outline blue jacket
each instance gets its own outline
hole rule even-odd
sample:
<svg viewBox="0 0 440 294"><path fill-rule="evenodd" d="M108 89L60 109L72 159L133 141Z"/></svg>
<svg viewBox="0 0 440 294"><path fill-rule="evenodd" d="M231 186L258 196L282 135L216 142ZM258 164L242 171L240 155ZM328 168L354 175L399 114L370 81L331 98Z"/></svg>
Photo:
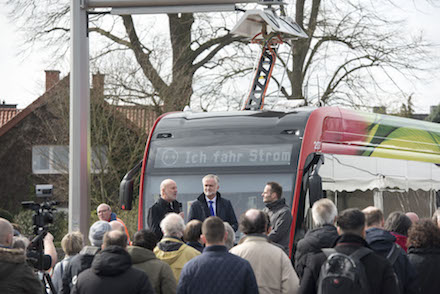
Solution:
<svg viewBox="0 0 440 294"><path fill-rule="evenodd" d="M236 232L238 228L238 224L236 216L230 201L221 197L221 193L217 192L216 209L216 216L220 217L223 221L228 222ZM207 218L212 215L205 198L205 194L203 192L191 205L188 217L188 221L193 219L197 219L203 222Z"/></svg>
<svg viewBox="0 0 440 294"><path fill-rule="evenodd" d="M184 267L181 274L177 290L177 294L183 294L187 293L196 294L222 294L226 293L231 294L249 294L253 293L258 294L258 288L255 276L249 262L235 255L228 253L226 247L217 245L206 247L202 254L189 261Z"/></svg>
<svg viewBox="0 0 440 294"><path fill-rule="evenodd" d="M403 249L399 248L400 252L393 266L395 272L398 278L399 282L400 293L404 294L408 294L419 293L417 284L416 279L416 272L410 262L406 253ZM366 230L366 240L372 250L374 250L378 254L386 258L391 249L394 244L396 237L389 232L385 230L378 228L370 228Z"/></svg>

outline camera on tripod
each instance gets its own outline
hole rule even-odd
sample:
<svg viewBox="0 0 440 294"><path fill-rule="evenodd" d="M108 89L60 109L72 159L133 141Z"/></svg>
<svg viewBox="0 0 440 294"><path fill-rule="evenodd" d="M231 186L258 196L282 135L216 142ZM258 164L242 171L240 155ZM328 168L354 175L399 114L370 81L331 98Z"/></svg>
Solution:
<svg viewBox="0 0 440 294"><path fill-rule="evenodd" d="M38 234L42 230L48 226L48 225L53 223L54 218L52 212L56 210L55 205L57 205L57 201L49 201L51 202L46 201L40 204L33 201L23 201L21 204L24 209L30 209L34 211L33 220L34 234Z"/></svg>
<svg viewBox="0 0 440 294"><path fill-rule="evenodd" d="M34 211L33 218L33 228L35 236L28 247L27 254L28 260L36 270L46 270L50 268L50 264L44 254L43 238L47 235L49 225L53 223L54 218L53 213L56 209L57 201L48 201L48 198L52 196L53 185L36 185L36 196L45 198L41 204L33 201L25 201L21 203L24 209L29 209Z"/></svg>

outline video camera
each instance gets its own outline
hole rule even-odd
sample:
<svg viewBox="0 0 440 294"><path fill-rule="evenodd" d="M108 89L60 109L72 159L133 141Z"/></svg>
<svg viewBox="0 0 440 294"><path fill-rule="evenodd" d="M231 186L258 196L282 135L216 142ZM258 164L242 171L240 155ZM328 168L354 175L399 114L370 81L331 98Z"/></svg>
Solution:
<svg viewBox="0 0 440 294"><path fill-rule="evenodd" d="M51 202L46 201L40 204L33 201L25 201L21 203L24 209L30 209L34 211L33 220L34 234L39 234L42 230L46 229L48 225L53 223L54 218L52 212L56 210L54 206L58 204L56 201L49 201Z"/></svg>
<svg viewBox="0 0 440 294"><path fill-rule="evenodd" d="M53 206L59 204L55 201L48 201L48 197L52 196L53 185L36 185L36 193L37 197L45 197L44 201L40 204L33 201L25 201L21 203L24 209L29 209L34 211L33 218L33 228L35 236L28 247L27 254L28 261L36 270L46 270L50 269L51 261L50 257L44 254L43 238L47 235L49 225L53 223L53 212L57 209Z"/></svg>

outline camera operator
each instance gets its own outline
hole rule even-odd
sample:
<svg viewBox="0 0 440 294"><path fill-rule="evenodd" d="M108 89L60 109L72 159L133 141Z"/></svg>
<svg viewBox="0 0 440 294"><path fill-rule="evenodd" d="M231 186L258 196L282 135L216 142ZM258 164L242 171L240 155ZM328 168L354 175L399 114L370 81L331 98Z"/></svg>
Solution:
<svg viewBox="0 0 440 294"><path fill-rule="evenodd" d="M49 269L54 267L57 262L57 254L56 249L54 245L53 239L54 239L53 235L49 232L47 232L47 233L43 240L44 244L44 255L50 257L51 261L46 264L49 264L49 268L45 267L45 270L49 270Z"/></svg>
<svg viewBox="0 0 440 294"><path fill-rule="evenodd" d="M32 268L27 265L25 255L23 249L11 249L13 237L13 229L11 224L6 219L0 218L0 293L43 293L43 286L42 284L34 273Z"/></svg>

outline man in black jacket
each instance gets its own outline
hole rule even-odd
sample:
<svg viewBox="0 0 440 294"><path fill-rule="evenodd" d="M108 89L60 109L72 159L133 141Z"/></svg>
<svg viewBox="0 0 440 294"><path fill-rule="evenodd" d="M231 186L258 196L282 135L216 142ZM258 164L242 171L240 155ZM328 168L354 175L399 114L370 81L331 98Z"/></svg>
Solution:
<svg viewBox="0 0 440 294"><path fill-rule="evenodd" d="M163 234L160 227L160 223L167 213L171 213L173 212L179 214L184 217L183 213L181 210L182 204L176 200L177 196L177 186L176 182L171 179L167 179L161 182L160 189L160 197L149 209L147 217L147 222L148 226L156 235L159 241L163 238Z"/></svg>
<svg viewBox="0 0 440 294"><path fill-rule="evenodd" d="M77 294L92 293L121 294L119 293L146 294L152 294L154 292L147 276L145 273L132 267L131 257L126 250L127 242L127 238L125 234L119 231L110 231L104 235L103 250L95 256L91 268L84 271L79 275L77 283L73 287L72 293Z"/></svg>
<svg viewBox="0 0 440 294"><path fill-rule="evenodd" d="M400 293L405 294L409 294L418 293L418 288L416 280L416 273L407 256L404 250L396 244L395 245L396 237L389 232L383 229L384 223L384 217L382 211L378 208L371 206L366 208L362 211L365 215L366 219L366 240L370 247L372 249L378 254L386 258L391 262L399 282Z"/></svg>
<svg viewBox="0 0 440 294"><path fill-rule="evenodd" d="M305 268L313 255L320 253L322 248L331 248L338 237L337 229L334 225L337 214L337 209L334 203L326 197L315 202L312 207L312 216L313 222L316 228L308 231L303 239L298 242L295 254L295 269L300 279L302 278Z"/></svg>
<svg viewBox="0 0 440 294"><path fill-rule="evenodd" d="M347 255L351 254L361 247L369 247L364 239L365 233L365 216L359 209L346 209L337 218L337 229L339 236L334 247L337 252ZM371 294L396 294L400 293L397 283L397 279L390 263L384 258L372 251L360 259L365 271L366 280ZM312 257L311 261L304 270L303 279L301 280L300 291L301 294L317 293L318 285L317 286L322 264L326 261L327 257L323 252Z"/></svg>
<svg viewBox="0 0 440 294"><path fill-rule="evenodd" d="M236 232L238 228L238 224L236 216L230 201L226 199L221 197L221 195L218 191L219 187L219 179L216 175L208 174L202 180L204 192L192 203L189 212L188 221L193 219L197 219L203 222L207 218L211 216L218 216L224 221L229 223Z"/></svg>

